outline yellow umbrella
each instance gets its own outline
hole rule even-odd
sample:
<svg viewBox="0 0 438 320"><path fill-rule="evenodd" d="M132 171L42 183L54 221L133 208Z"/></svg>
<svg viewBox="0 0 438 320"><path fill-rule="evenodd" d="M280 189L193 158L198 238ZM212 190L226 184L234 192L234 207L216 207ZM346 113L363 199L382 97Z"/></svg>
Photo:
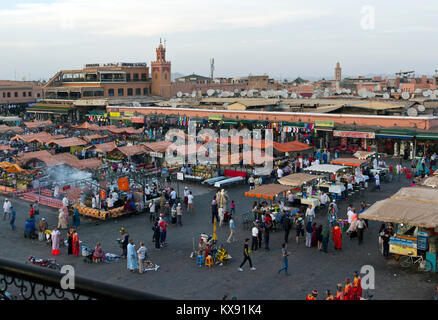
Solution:
<svg viewBox="0 0 438 320"><path fill-rule="evenodd" d="M213 235L212 239L215 241L217 241L216 226L216 217L214 220L213 231Z"/></svg>

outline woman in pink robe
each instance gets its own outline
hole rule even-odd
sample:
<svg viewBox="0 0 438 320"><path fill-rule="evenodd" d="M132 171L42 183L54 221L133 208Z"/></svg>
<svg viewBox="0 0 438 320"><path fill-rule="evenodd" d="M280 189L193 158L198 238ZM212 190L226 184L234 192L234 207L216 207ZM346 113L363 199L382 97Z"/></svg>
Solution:
<svg viewBox="0 0 438 320"><path fill-rule="evenodd" d="M55 227L51 234L52 246L52 254L55 255L59 255L60 253L59 246L60 238L60 234L59 230Z"/></svg>

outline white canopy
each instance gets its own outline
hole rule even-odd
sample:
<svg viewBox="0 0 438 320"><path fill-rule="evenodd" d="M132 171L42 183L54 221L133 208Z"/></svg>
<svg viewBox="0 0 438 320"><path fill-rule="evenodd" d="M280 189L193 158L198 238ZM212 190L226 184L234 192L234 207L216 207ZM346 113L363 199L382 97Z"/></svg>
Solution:
<svg viewBox="0 0 438 320"><path fill-rule="evenodd" d="M326 164L321 164L317 165L313 165L304 169L304 171L309 172L328 173L336 173L341 170L348 168L347 166L334 165Z"/></svg>

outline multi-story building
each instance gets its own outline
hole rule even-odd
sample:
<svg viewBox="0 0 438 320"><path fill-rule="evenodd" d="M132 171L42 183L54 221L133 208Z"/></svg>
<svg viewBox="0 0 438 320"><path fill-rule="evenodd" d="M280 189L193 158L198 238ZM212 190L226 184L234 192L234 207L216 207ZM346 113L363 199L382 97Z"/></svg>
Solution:
<svg viewBox="0 0 438 320"><path fill-rule="evenodd" d="M11 105L20 106L26 106L30 103L34 103L37 99L41 99L42 95L42 88L38 83L30 81L14 81L0 80L0 107L6 107Z"/></svg>
<svg viewBox="0 0 438 320"><path fill-rule="evenodd" d="M43 100L27 110L27 112L36 114L41 119L52 117L66 116L66 120L79 120L91 112L105 114L106 105L111 104L111 100L116 100L118 104L131 103L142 99L147 100L153 95L170 98L170 81L171 63L165 59L165 49L161 42L156 51L156 61L151 63L151 78L149 72L149 68L146 62L134 63L124 63L86 64L83 69L71 70L62 70L56 73L43 87Z"/></svg>

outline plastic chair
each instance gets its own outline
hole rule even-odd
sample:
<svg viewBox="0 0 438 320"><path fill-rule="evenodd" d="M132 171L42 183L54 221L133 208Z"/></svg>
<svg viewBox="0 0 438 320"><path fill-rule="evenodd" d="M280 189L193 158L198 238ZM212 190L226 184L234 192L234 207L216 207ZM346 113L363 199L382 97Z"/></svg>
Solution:
<svg viewBox="0 0 438 320"><path fill-rule="evenodd" d="M197 258L196 264L201 266L205 263L204 262L205 259L203 255L198 255Z"/></svg>
<svg viewBox="0 0 438 320"><path fill-rule="evenodd" d="M213 266L213 258L210 256L208 256L205 260L205 266L209 267Z"/></svg>

